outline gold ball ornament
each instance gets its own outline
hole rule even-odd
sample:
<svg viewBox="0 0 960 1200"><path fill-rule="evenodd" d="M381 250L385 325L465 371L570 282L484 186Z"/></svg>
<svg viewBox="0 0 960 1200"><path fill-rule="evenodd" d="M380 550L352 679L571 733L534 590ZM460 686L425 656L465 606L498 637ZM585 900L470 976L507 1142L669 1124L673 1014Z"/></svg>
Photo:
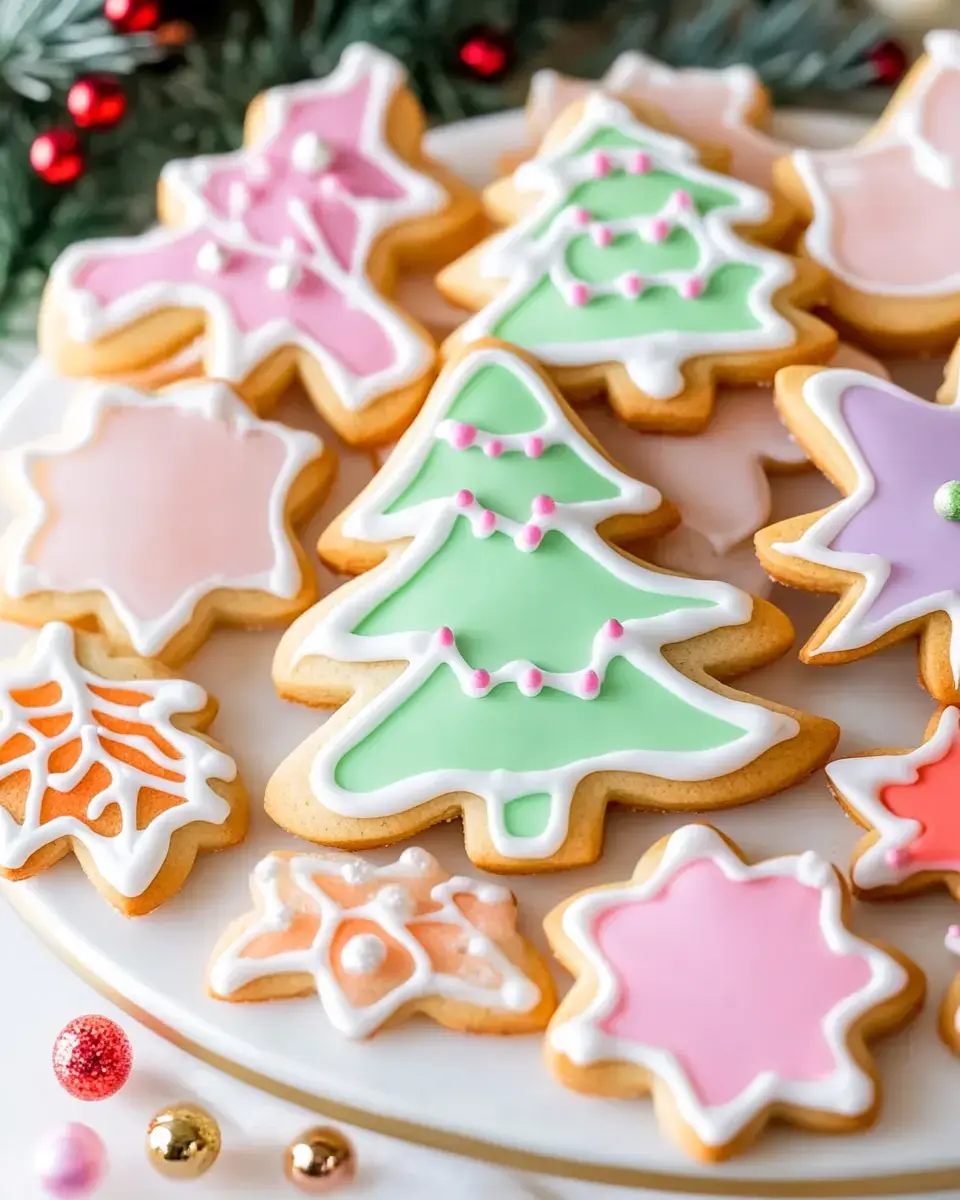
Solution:
<svg viewBox="0 0 960 1200"><path fill-rule="evenodd" d="M290 1143L285 1154L285 1172L288 1179L302 1192L309 1195L327 1194L349 1183L355 1177L357 1164L353 1145L347 1137L333 1127L314 1127L301 1134Z"/></svg>
<svg viewBox="0 0 960 1200"><path fill-rule="evenodd" d="M166 1107L156 1114L149 1124L146 1137L146 1147L149 1160L158 1173L171 1180L186 1180L198 1178L212 1167L220 1153L221 1143L220 1129L215 1119L204 1109L195 1105L183 1103Z"/></svg>

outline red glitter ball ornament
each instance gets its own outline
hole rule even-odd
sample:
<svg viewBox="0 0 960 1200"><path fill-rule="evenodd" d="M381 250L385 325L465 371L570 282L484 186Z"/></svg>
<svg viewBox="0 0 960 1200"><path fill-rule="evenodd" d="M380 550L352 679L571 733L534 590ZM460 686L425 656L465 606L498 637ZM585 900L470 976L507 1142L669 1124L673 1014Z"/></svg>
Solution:
<svg viewBox="0 0 960 1200"><path fill-rule="evenodd" d="M512 42L506 35L488 27L479 27L471 30L463 35L458 51L458 59L462 67L471 75L483 81L494 81L507 73L514 59L514 47Z"/></svg>
<svg viewBox="0 0 960 1200"><path fill-rule="evenodd" d="M55 129L39 135L33 142L29 152L29 160L36 173L47 182L53 184L66 184L74 181L84 172L85 162L78 135L72 130L66 129Z"/></svg>
<svg viewBox="0 0 960 1200"><path fill-rule="evenodd" d="M148 32L157 28L160 20L160 6L157 0L105 0L103 11L105 16L114 26L117 31L126 34Z"/></svg>
<svg viewBox="0 0 960 1200"><path fill-rule="evenodd" d="M85 1101L98 1101L114 1095L126 1084L132 1070L132 1050L127 1036L117 1023L106 1017L97 1015L86 1015L73 1020L59 1033L54 1044L52 1059L54 1071L61 1086L74 1098Z"/></svg>
<svg viewBox="0 0 960 1200"><path fill-rule="evenodd" d="M104 74L96 74L79 78L71 87L67 96L67 108L77 126L83 129L102 130L112 128L118 124L125 114L127 107L126 95L115 76Z"/></svg>
<svg viewBox="0 0 960 1200"><path fill-rule="evenodd" d="M874 83L878 85L891 86L898 84L905 74L908 63L906 52L896 41L886 40L879 43L869 51L868 58L873 66L875 73Z"/></svg>

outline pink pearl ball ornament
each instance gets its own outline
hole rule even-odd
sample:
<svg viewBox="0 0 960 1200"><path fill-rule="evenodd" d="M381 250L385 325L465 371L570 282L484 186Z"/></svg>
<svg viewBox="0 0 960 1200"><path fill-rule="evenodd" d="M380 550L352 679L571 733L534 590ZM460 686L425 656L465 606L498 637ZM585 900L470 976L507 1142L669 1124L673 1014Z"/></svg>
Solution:
<svg viewBox="0 0 960 1200"><path fill-rule="evenodd" d="M92 1195L104 1177L107 1167L106 1149L100 1137L91 1128L79 1123L71 1123L46 1135L37 1146L34 1159L36 1175L43 1190L58 1200L81 1200Z"/></svg>

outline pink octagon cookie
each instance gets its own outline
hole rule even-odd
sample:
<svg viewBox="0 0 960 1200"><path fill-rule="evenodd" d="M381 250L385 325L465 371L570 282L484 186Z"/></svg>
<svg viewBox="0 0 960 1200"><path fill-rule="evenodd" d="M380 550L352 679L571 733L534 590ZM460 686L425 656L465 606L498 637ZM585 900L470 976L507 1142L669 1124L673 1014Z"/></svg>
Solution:
<svg viewBox="0 0 960 1200"><path fill-rule="evenodd" d="M605 885L575 895L548 915L545 926L555 953L578 980L557 1011L547 1032L547 1062L564 1085L592 1094L630 1097L652 1092L660 1125L686 1150L706 1162L725 1158L749 1144L772 1114L814 1129L850 1132L873 1121L879 1104L874 1068L863 1039L901 1026L919 1010L924 994L924 975L906 957L854 935L847 926L848 895L838 871L811 851L748 864L734 845L708 825L689 825L660 841L644 855L629 883Z"/></svg>
<svg viewBox="0 0 960 1200"><path fill-rule="evenodd" d="M18 514L0 545L0 611L6 617L39 626L54 616L82 624L95 617L113 648L174 663L183 659L202 641L217 618L241 625L280 622L302 611L315 599L315 583L300 546L291 539L290 522L315 505L332 477L332 459L316 436L255 418L224 384L198 381L153 397L119 385L93 385L78 392L58 436L15 449L3 464L3 478Z"/></svg>

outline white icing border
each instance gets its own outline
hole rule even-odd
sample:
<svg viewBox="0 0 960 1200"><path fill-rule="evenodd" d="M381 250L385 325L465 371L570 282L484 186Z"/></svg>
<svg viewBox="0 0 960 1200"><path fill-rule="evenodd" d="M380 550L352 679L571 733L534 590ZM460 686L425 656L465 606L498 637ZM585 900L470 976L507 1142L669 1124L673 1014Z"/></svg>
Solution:
<svg viewBox="0 0 960 1200"><path fill-rule="evenodd" d="M520 166L513 177L517 190L543 193L533 211L486 243L478 264L483 278L505 280L501 292L462 326L459 337L465 344L491 334L495 326L543 277L562 264L567 240L551 236L555 231L569 236L570 230L560 228L568 211L564 207L541 239L534 236L554 209L565 202L573 174L578 180L589 165L577 150L600 130L612 127L643 143L652 156L693 181L730 192L737 204L715 209L698 220L701 258L716 263L741 262L758 268L761 277L750 293L748 306L761 327L754 330L703 333L671 330L659 333L584 342L541 341L528 348L545 363L559 367L622 362L636 386L655 399L667 400L683 391L682 363L699 354L724 354L794 345L798 339L795 327L772 306L774 295L796 277L792 262L787 256L741 239L732 226L768 220L772 210L769 194L742 182L700 167L693 145L658 132L638 122L627 107L597 92L588 95L581 119L558 146Z"/></svg>
<svg viewBox="0 0 960 1200"><path fill-rule="evenodd" d="M960 31L933 30L924 37L924 46L929 62L922 76L913 84L906 100L901 96L895 98L896 110L878 135L870 137L852 148L834 152L796 150L790 160L810 199L814 216L804 235L804 244L808 253L839 279L858 291L881 296L941 296L960 291L960 269L929 285L901 284L864 279L841 264L833 250L834 223L831 200L820 180L821 162L833 160L847 169L855 171L858 160L865 161L892 148L905 147L912 152L915 171L940 188L960 191L960 161L953 161L925 142L922 131L924 101L935 83L946 70L960 70ZM910 220L910 215L896 212L897 221Z"/></svg>
<svg viewBox="0 0 960 1200"><path fill-rule="evenodd" d="M30 779L22 825L0 804L0 866L11 871L21 868L34 853L60 838L71 837L83 845L101 877L120 894L131 899L142 895L160 872L170 851L172 837L178 830L197 822L221 825L230 817L231 804L209 786L211 777L230 783L238 776L235 761L192 731L181 730L170 718L204 709L208 694L197 684L181 679L100 676L83 668L76 659L74 631L64 623L53 622L42 627L29 662L6 663L0 669L0 746L19 733L34 741L34 749L0 766L0 782L27 770ZM94 763L106 760L113 781L91 800L87 814L94 821L115 803L123 816L121 830L114 838L100 835L77 817L63 815L40 824L41 805L47 788L67 792L80 783ZM161 779L111 756L100 747L100 736L142 753L162 768L184 775L186 781L169 785L172 793L183 795L185 802L166 809L143 829L137 829L137 806L141 788L164 788ZM150 724L183 757L171 759L143 735L119 733L99 726L95 710L125 721ZM50 683L61 685L61 699L49 707L23 710L9 693ZM152 698L136 709L90 695L86 685L142 693ZM56 749L79 739L83 750L68 771L49 772L48 759ZM41 735L28 723L31 717L52 717L69 712L71 722L57 735Z"/></svg>
<svg viewBox="0 0 960 1200"><path fill-rule="evenodd" d="M843 923L843 889L830 863L811 851L746 865L711 827L689 824L671 835L654 873L642 883L629 883L619 888L587 892L574 899L563 912L562 929L597 976L596 994L581 1012L559 1023L556 1017L546 1033L549 1047L580 1067L603 1062L630 1062L656 1075L668 1088L682 1120L706 1146L728 1144L764 1110L778 1103L853 1117L868 1111L875 1099L874 1079L857 1064L846 1043L850 1029L869 1011L902 993L909 980L905 969L884 951L853 934ZM664 1048L635 1043L602 1031L598 1024L614 1010L620 993L616 975L598 949L590 925L600 912L615 905L652 899L682 866L707 857L730 879L744 881L785 875L821 893L821 927L826 944L837 954L861 956L870 966L870 983L838 1004L824 1019L823 1032L838 1066L828 1080L792 1081L769 1071L759 1074L741 1094L723 1105L705 1105L698 1097L678 1059ZM664 969L661 963L651 965L652 973Z"/></svg>
<svg viewBox="0 0 960 1200"><path fill-rule="evenodd" d="M357 42L346 47L335 70L325 78L267 90L263 95L262 130L256 143L233 152L171 161L162 169L161 182L185 209L187 223L209 225L214 231L217 227L239 245L252 241L241 220L226 223L218 219L200 194L213 173L222 169L245 169L282 131L293 105L350 90L365 76L370 77L370 93L359 140L360 150L394 178L407 194L395 200L359 199L339 193L358 218L358 236L349 273L362 276L376 236L392 225L440 211L446 203L447 193L435 180L411 167L392 150L385 136L386 115L393 97L406 83L406 71L396 59L367 43Z"/></svg>
<svg viewBox="0 0 960 1200"><path fill-rule="evenodd" d="M401 447L348 513L342 526L344 536L374 543L412 536L413 543L368 574L307 634L294 655L294 665L315 654L346 662L407 661L407 669L359 712L356 697L343 708L349 718L318 752L310 770L310 791L331 811L354 819L393 815L448 792L467 791L485 799L492 842L503 856L535 860L547 858L560 848L568 835L570 802L579 783L592 772L621 770L689 781L715 779L749 764L772 746L796 736L800 728L793 717L716 693L682 674L659 653L662 646L752 619L753 598L730 586L657 572L623 557L598 535L596 525L614 513L654 511L660 503L659 492L621 473L570 425L539 375L523 361L498 348L481 348L463 359L436 385L416 425L416 440ZM623 624L623 637L614 642L600 629L585 667L601 674L612 656L619 655L682 700L745 731L742 738L712 751L620 751L540 772L434 770L363 795L339 788L334 769L343 755L416 691L442 661L453 666L468 694L483 695L468 685L472 673L453 646L442 646L434 632L360 637L350 633L362 617L415 573L438 550L461 511L451 496L388 515L383 512L416 477L436 438L444 436L446 414L471 376L489 365L508 369L538 402L545 422L537 431L546 443L562 441L619 489L613 500L558 504L549 521L601 565L635 587L661 594L696 596L713 602L713 608L689 609ZM548 828L535 837L515 837L506 830L503 807L510 799L534 792L549 792L553 800ZM516 660L491 673L491 682L519 681L535 664ZM568 676L543 674L544 685L575 693L583 672Z"/></svg>
<svg viewBox="0 0 960 1200"><path fill-rule="evenodd" d="M302 574L297 554L286 533L286 509L289 492L305 467L320 457L324 445L315 435L256 418L225 384L214 381L187 382L154 396L119 384L87 384L68 408L60 432L13 449L2 458L6 482L10 484L21 509L2 538L3 588L10 597L19 598L47 590L63 595L94 591L104 593L136 652L148 657L157 654L190 622L197 604L210 592L220 588L264 591L283 599L293 599L302 587ZM268 524L275 557L269 569L250 576L231 578L218 574L194 583L167 612L155 617L140 617L108 581L95 578L78 579L69 590L53 581L27 560L31 546L48 521L47 503L33 482L33 469L37 462L70 454L94 443L103 416L113 408L174 408L226 424L238 436L264 432L280 441L286 454L268 499Z"/></svg>
<svg viewBox="0 0 960 1200"><path fill-rule="evenodd" d="M908 847L922 831L921 822L897 816L882 803L881 792L889 785L911 785L917 781L922 768L942 760L960 735L960 708L946 707L941 714L934 735L908 754L868 755L832 761L825 769L827 776L846 802L880 837L853 862L850 878L863 890L898 885L918 873L960 871L960 851L954 861L890 863L887 858L891 851Z"/></svg>
<svg viewBox="0 0 960 1200"><path fill-rule="evenodd" d="M482 936L455 901L457 895L472 894L482 903L504 903L512 897L506 888L457 875L436 884L429 893L440 909L412 917L397 890L406 891L396 876L416 878L440 869L435 857L416 846L403 850L396 862L377 867L360 858L343 854L269 854L257 864L250 879L265 908L237 938L219 952L209 970L210 987L219 998L228 998L250 982L282 974L312 974L322 1008L336 1031L349 1038L367 1037L406 1004L433 996L495 1010L529 1012L540 1002L541 990L503 952L493 940ZM360 1008L351 1004L338 984L329 959L333 941L344 917L354 920L370 920L404 948L415 966L409 978L371 1005ZM498 987L486 987L454 975L434 971L428 953L409 929L419 924L448 924L461 930L465 939L483 940L483 955L501 978ZM322 921L311 948L260 958L242 958L244 949L264 934L283 932L294 915L279 895L278 877L281 866L287 866L294 885L314 902ZM354 884L385 877L390 884L363 904L344 908L313 882L317 875L338 876Z"/></svg>
<svg viewBox="0 0 960 1200"><path fill-rule="evenodd" d="M945 420L960 421L960 405L934 405L886 381L860 371L828 369L810 376L803 385L802 400L843 450L858 478L855 490L832 506L794 542L773 544L776 553L833 569L862 575L865 584L851 606L815 647L806 649L811 656L865 648L896 627L939 611L946 614L951 624L949 659L955 685L960 686L960 594L949 589L902 605L881 618L870 620L870 610L890 575L891 564L877 553L833 551L829 544L871 500L877 483L843 416L841 406L845 391L859 386L884 391L909 405L920 406L927 412L942 412Z"/></svg>

